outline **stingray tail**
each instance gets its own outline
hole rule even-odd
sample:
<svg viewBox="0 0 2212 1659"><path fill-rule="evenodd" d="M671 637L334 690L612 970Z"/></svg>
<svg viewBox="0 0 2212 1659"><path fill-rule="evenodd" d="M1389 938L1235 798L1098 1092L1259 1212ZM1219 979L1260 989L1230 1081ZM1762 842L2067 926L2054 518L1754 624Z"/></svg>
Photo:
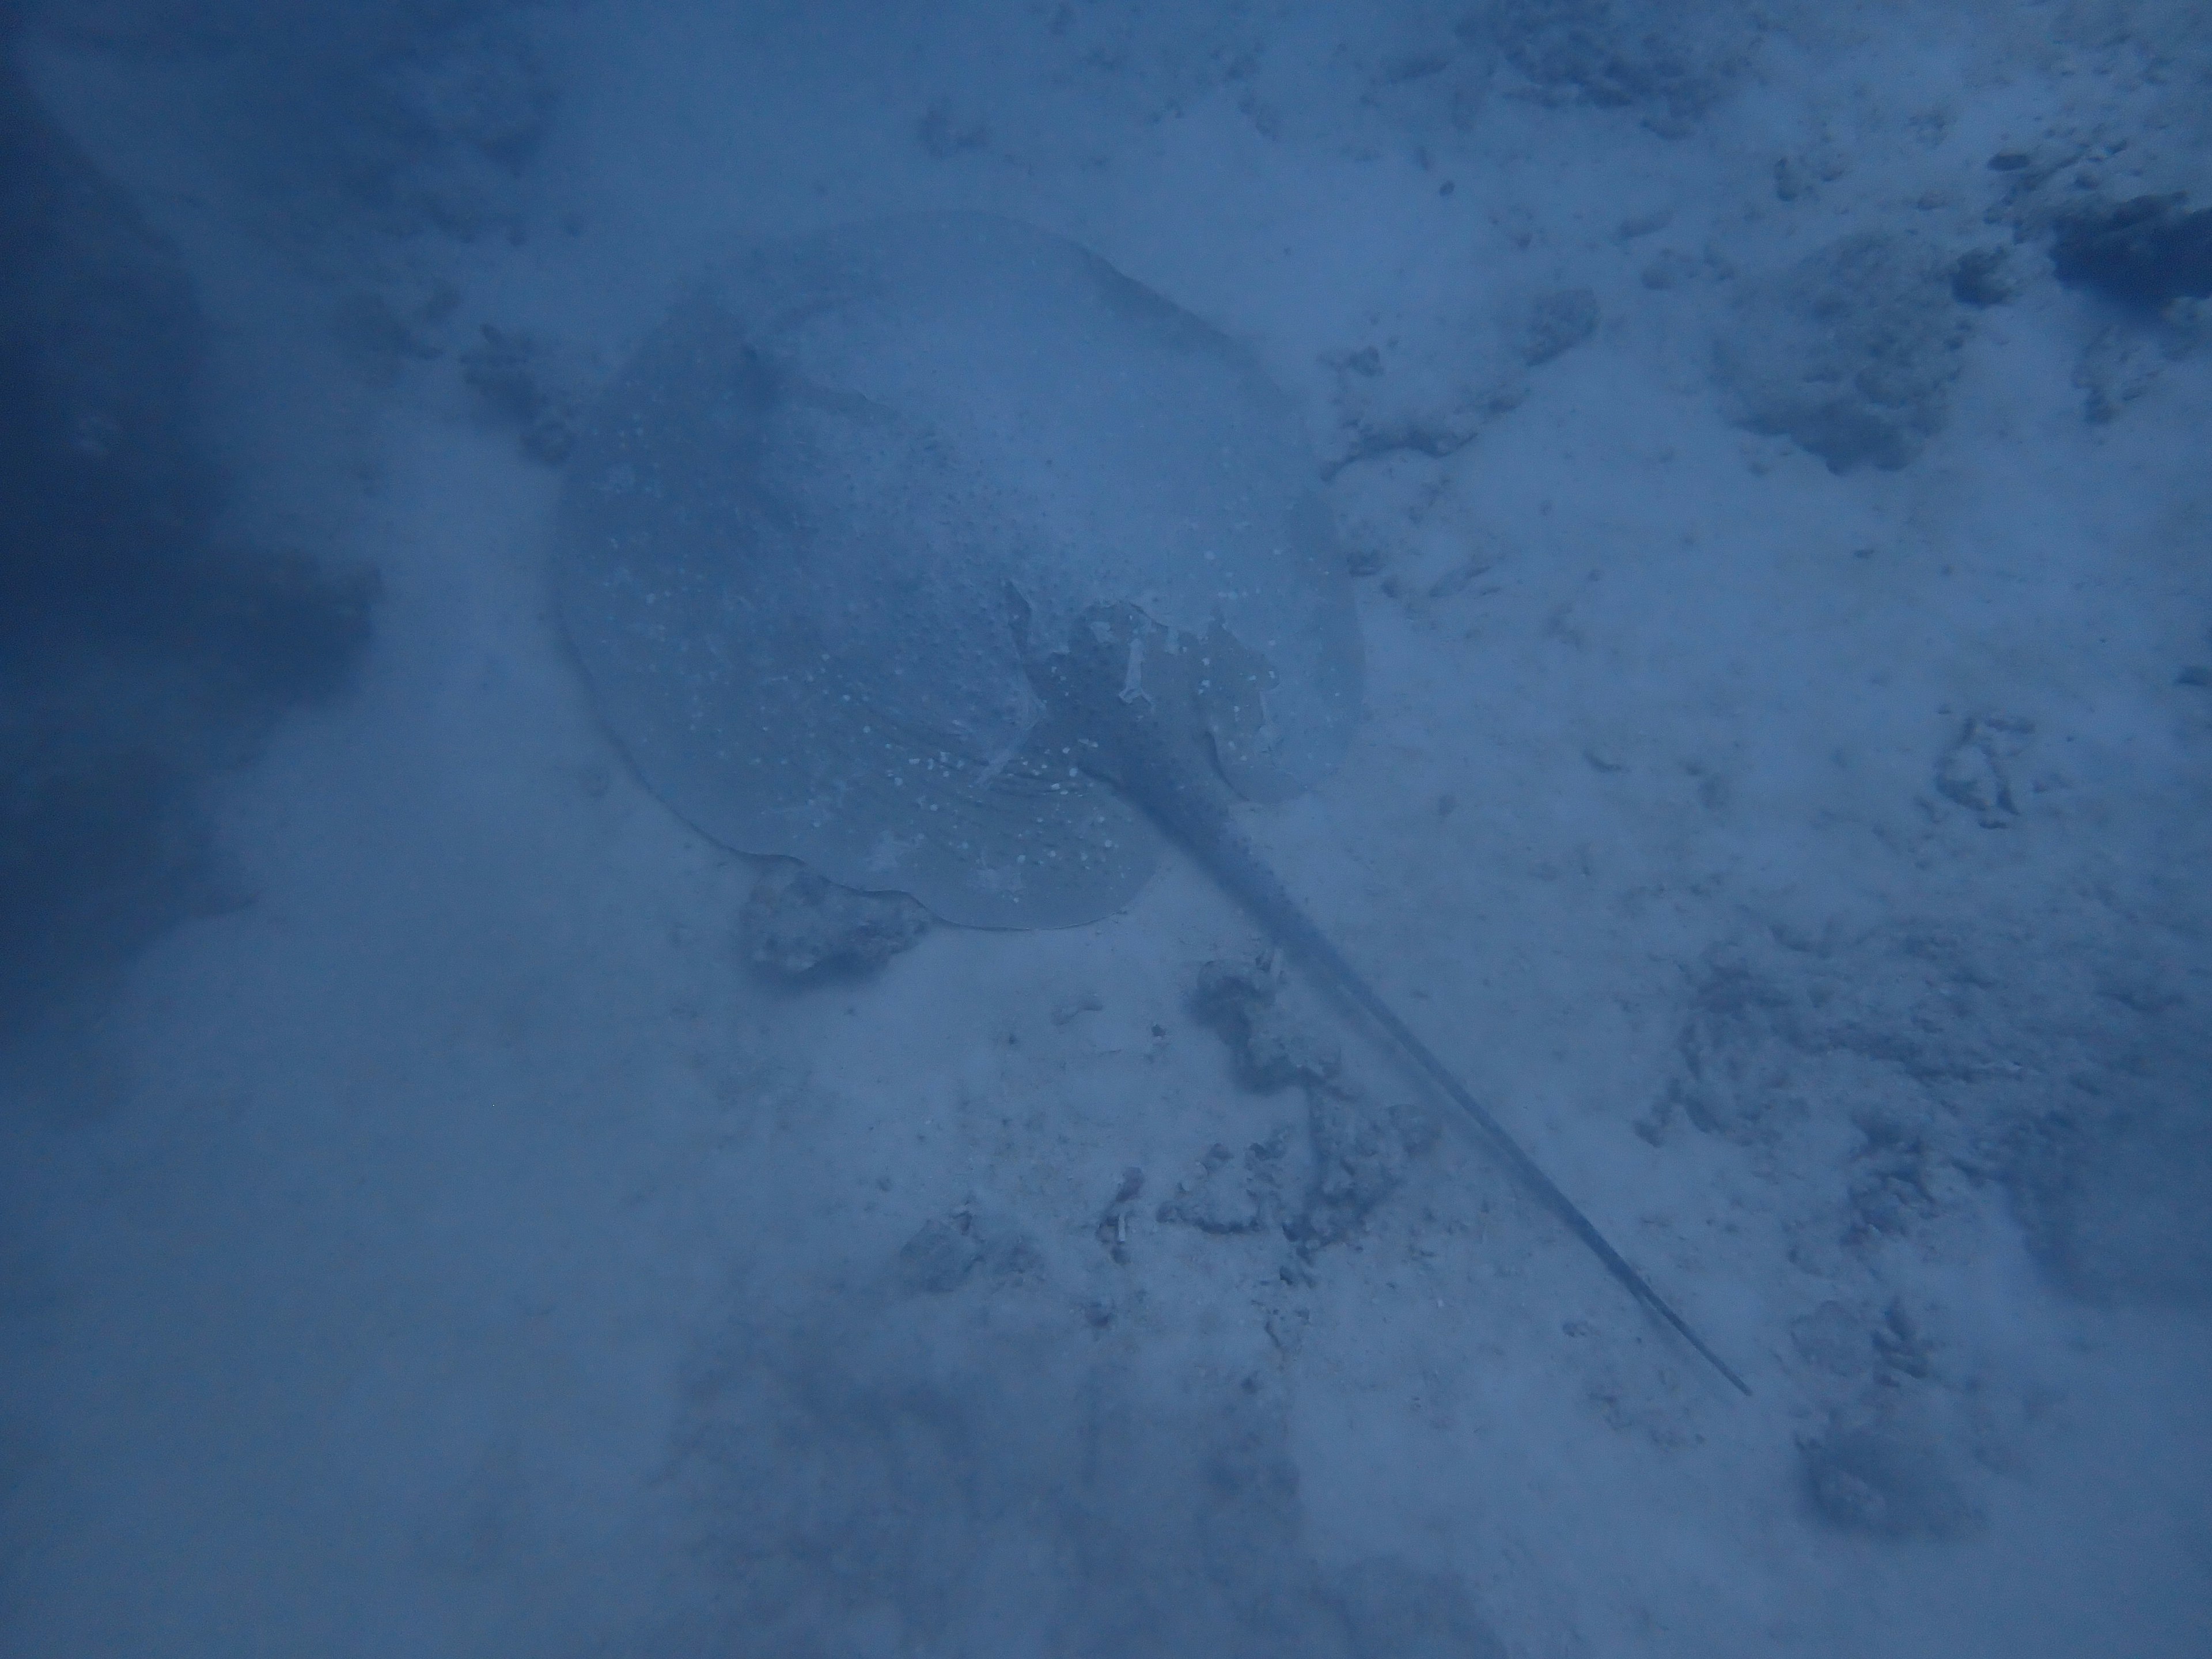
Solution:
<svg viewBox="0 0 2212 1659"><path fill-rule="evenodd" d="M1504 1166L1580 1240L1631 1294L1676 1333L1734 1388L1747 1397L1753 1392L1741 1375L1722 1358L1628 1261L1421 1038L1412 1030L1314 922L1224 812L1213 822L1170 822L1168 827L1210 864L1217 875L1259 919L1376 1022L1425 1078L1464 1112Z"/></svg>

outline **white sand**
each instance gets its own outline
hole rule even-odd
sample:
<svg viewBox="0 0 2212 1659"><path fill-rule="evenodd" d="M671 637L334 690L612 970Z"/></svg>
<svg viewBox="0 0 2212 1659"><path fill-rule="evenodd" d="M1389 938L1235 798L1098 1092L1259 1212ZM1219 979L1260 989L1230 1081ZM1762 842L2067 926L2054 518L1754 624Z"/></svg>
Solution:
<svg viewBox="0 0 2212 1659"><path fill-rule="evenodd" d="M536 20L564 101L521 190L530 239L362 240L352 270L281 252L213 146L204 70L46 47L29 61L52 106L185 250L221 337L212 412L240 477L242 527L375 562L388 592L359 691L293 720L220 805L248 908L185 927L148 956L54 1099L6 1120L11 1301L1 1402L18 1444L0 1644L15 1655L775 1653L805 1626L834 1654L1088 1652L1064 1629L920 1612L935 1577L977 1606L1057 1607L1085 1534L1049 1494L1085 1480L1177 1539L1249 1524L1204 1484L1216 1407L1297 1483L1265 1512L1273 1565L1218 1570L1224 1598L1385 1555L1456 1581L1511 1653L2190 1656L2212 1651L2212 1469L2204 1305L2094 1306L2041 1272L1973 1137L2028 1101L2017 1069L2078 1054L2106 1082L2204 1016L2210 692L2173 679L2209 657L2206 356L2166 361L2113 422L2089 423L2075 373L2107 320L2022 245L2015 301L1973 313L1947 422L1907 467L1847 472L1729 424L1711 349L1744 289L1848 232L1909 229L1946 254L2010 241L1990 154L2126 134L2110 192L2211 186L2202 23L2160 82L2141 44L2066 46L2058 9L1882 7L1765 33L1744 80L1673 138L1622 110L1533 100L1510 64L1391 81L1389 67L1452 38L1449 13L1316 6L1212 24L1103 21L1104 9L977 5L932 27L870 6L655 6ZM1592 290L1601 324L1454 454L1361 461L1335 477L1341 510L1389 558L1358 589L1372 672L1367 726L1329 787L1252 826L1320 918L1757 1390L1732 1396L1455 1133L1299 1286L1279 1237L1212 1238L1153 1218L1206 1152L1304 1123L1295 1095L1247 1095L1184 1001L1198 963L1257 947L1257 930L1182 860L1113 921L1057 935L934 934L873 980L793 996L760 985L731 939L752 868L681 825L624 773L562 649L543 584L556 478L470 409L448 359L365 385L323 325L337 293L453 280L457 340L484 319L619 356L718 240L925 204L988 207L1069 234L1256 348L1341 454L1334 355L1383 347L1391 398L1497 374L1496 317L1553 290ZM1867 1048L1735 1023L1753 1120L1726 1133L1657 1119L1716 947L1794 994L1825 975L1901 1030L2013 1058L2012 1082L1935 1085ZM1942 1538L1852 1532L1808 1501L1798 1441L1871 1409L1941 1460L1977 1518ZM964 1205L989 1237L1030 1241L1027 1273L908 1303L881 1289L902 1242ZM904 1509L884 1553L851 1569L735 1557L788 1545L798 1501L748 1488L744 1469L825 1484L821 1515ZM1831 1300L1865 1327L1899 1301L1931 1344L1925 1375L1822 1372L1792 1325ZM1924 1138L1929 1199L1899 1231L1848 1241L1871 1111ZM1940 792L1937 770L1971 716L2027 720L2001 830ZM2133 963L2185 1000L2153 1018L2085 990ZM1148 1174L1120 1266L1093 1231L1127 1165ZM800 1430L779 1454L702 1449L709 1422ZM781 1574L801 1588L773 1633L733 1587ZM936 102L975 145L933 156L916 125ZM921 1396L958 1420L943 1443L882 1404ZM1938 969L1898 939L1913 928L1960 941ZM1472 556L1484 572L1442 599L1427 588ZM786 1376L823 1414L771 1402ZM1814 182L1780 200L1778 159Z"/></svg>

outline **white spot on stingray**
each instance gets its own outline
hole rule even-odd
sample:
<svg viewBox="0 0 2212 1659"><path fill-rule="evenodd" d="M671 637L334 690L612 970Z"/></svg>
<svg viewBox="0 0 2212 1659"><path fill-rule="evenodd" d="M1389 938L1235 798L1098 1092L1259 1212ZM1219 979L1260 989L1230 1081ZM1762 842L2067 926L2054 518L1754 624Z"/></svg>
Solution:
<svg viewBox="0 0 2212 1659"><path fill-rule="evenodd" d="M1018 899L1021 896L1025 884L1022 872L1010 867L983 866L970 872L969 884L979 890L996 897Z"/></svg>

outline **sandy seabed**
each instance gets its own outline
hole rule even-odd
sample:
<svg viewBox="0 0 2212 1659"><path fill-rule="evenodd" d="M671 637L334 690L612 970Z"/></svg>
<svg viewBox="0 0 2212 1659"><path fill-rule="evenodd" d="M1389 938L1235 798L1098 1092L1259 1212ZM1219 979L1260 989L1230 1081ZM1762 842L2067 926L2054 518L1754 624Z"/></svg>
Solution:
<svg viewBox="0 0 2212 1659"><path fill-rule="evenodd" d="M218 805L244 907L171 933L6 1118L0 1641L15 1655L2172 1656L2212 1652L2210 796L2212 559L2206 320L2057 278L2050 250L2085 213L2212 185L2212 30L2191 6L1336 6L1284 1L1195 16L1146 6L594 6L495 13L393 57L410 111L367 198L316 149L312 73L243 34L134 51L100 27L33 36L22 62L49 109L184 252L218 337L207 398L243 534L321 548L381 571L376 646L349 696L294 717ZM558 421L728 241L921 206L987 208L1073 236L1254 349L1303 410L1358 580L1370 677L1365 725L1328 786L1249 824L1317 917L1754 1389L1723 1387L1294 974L1282 1006L1342 1075L1256 1090L1191 1001L1204 963L1251 961L1267 942L1183 860L1111 921L1057 933L934 931L874 975L793 989L752 972L733 933L757 866L701 839L641 788L597 722L548 602ZM535 393L486 396L483 325L520 346Z"/></svg>

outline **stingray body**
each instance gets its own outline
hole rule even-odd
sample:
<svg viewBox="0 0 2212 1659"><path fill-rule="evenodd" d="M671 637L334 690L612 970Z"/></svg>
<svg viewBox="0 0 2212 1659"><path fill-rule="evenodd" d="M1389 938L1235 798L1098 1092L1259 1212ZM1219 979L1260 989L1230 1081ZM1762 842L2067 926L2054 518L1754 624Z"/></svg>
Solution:
<svg viewBox="0 0 2212 1659"><path fill-rule="evenodd" d="M1360 702L1360 649L1345 574L1285 401L1232 343L1083 250L1038 231L985 216L950 214L851 226L735 260L678 308L605 396L573 455L562 515L560 604L607 718L653 791L711 836L744 851L790 853L843 885L910 892L947 921L992 927L1063 927L1097 920L1126 905L1154 866L1159 836L1124 794L1053 752L1027 655L1064 647L1092 608L1132 602L1182 640L1212 635L1243 649L1255 678L1209 684L1202 712L1224 776L1248 799L1279 800L1317 781L1343 753Z"/></svg>
<svg viewBox="0 0 2212 1659"><path fill-rule="evenodd" d="M758 249L727 264L672 313L599 400L571 457L560 516L556 599L604 716L649 787L708 836L742 852L791 855L848 887L908 891L949 922L1051 927L1097 921L1133 898L1170 837L1195 854L1270 930L1370 1014L1634 1294L1743 1387L1344 959L1251 848L1236 823L1237 802L1282 800L1320 781L1342 756L1359 708L1362 660L1348 579L1292 409L1245 351L1204 323L1063 239L984 215L927 215L849 227Z"/></svg>

